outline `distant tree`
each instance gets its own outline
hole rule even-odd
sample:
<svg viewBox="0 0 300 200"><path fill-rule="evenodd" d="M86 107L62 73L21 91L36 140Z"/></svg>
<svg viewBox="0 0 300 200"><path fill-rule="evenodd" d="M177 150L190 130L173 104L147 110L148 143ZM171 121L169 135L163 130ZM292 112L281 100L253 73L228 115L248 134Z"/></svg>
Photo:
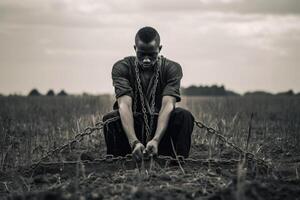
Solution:
<svg viewBox="0 0 300 200"><path fill-rule="evenodd" d="M246 96L270 96L274 94L268 92L262 91L254 91L252 92L247 92L243 95Z"/></svg>
<svg viewBox="0 0 300 200"><path fill-rule="evenodd" d="M240 96L240 94L230 90L226 90L227 96Z"/></svg>
<svg viewBox="0 0 300 200"><path fill-rule="evenodd" d="M293 96L294 94L293 90L289 90L287 91L278 93L275 95L282 96Z"/></svg>
<svg viewBox="0 0 300 200"><path fill-rule="evenodd" d="M189 96L235 96L239 95L239 94L232 91L227 91L223 85L221 86L214 85L210 86L195 86L193 85L186 88L181 88L182 94Z"/></svg>
<svg viewBox="0 0 300 200"><path fill-rule="evenodd" d="M67 96L68 94L63 90L62 90L56 95L61 96Z"/></svg>
<svg viewBox="0 0 300 200"><path fill-rule="evenodd" d="M55 96L55 95L54 91L50 89L47 93L46 95L49 96Z"/></svg>
<svg viewBox="0 0 300 200"><path fill-rule="evenodd" d="M36 89L32 89L29 93L28 96L41 96L40 92Z"/></svg>

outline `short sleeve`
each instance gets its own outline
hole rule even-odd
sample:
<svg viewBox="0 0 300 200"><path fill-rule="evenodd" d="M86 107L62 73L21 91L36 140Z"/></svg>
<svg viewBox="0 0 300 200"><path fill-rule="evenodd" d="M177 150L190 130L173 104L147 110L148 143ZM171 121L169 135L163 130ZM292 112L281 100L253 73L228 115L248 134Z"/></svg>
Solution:
<svg viewBox="0 0 300 200"><path fill-rule="evenodd" d="M133 97L133 92L132 88L130 84L129 77L129 72L128 65L122 60L117 62L113 65L112 72L112 77L113 85L115 90L115 94L116 98L118 98L124 95L127 95Z"/></svg>
<svg viewBox="0 0 300 200"><path fill-rule="evenodd" d="M166 75L166 85L164 89L163 90L162 96L172 96L176 98L176 102L177 102L181 101L180 92L180 83L183 75L181 66L177 63L176 62L172 62L167 66Z"/></svg>

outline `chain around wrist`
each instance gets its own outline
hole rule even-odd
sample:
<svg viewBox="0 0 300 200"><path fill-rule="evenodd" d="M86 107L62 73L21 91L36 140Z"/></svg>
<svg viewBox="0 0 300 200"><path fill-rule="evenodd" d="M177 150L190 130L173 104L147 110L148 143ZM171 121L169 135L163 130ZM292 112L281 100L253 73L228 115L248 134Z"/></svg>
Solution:
<svg viewBox="0 0 300 200"><path fill-rule="evenodd" d="M134 141L130 143L131 149L133 150L138 143L139 143L141 142L137 139L135 140Z"/></svg>

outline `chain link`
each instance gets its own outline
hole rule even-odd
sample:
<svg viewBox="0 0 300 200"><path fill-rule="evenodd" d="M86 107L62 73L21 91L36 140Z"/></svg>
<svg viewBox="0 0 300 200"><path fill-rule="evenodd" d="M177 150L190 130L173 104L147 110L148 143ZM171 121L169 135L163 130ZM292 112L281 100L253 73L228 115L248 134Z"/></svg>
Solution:
<svg viewBox="0 0 300 200"><path fill-rule="evenodd" d="M242 161L239 159L203 159L189 158L185 158L182 156L177 156L177 158L171 157L172 156L168 156L158 155L160 156L147 157L143 157L142 161L147 162L153 162L153 161L160 165L162 164L162 165L166 167L171 165L191 164L195 164L198 166L206 165L209 166L228 166L230 165L234 167L240 163ZM73 161L53 162L46 162L42 163L42 166L53 165L58 166L61 164L76 164L80 163L85 164L94 164L96 165L100 163L116 163L116 164L120 163L120 162L124 164L127 162L134 162L132 155L133 154L128 154L125 156L115 156L108 154L103 157L94 159L95 160L77 160ZM261 163L257 163L256 167L257 166L260 172L264 174L269 172L270 168L266 167L265 165L261 165ZM36 168L39 166L34 166L36 167L31 167L31 170Z"/></svg>
<svg viewBox="0 0 300 200"><path fill-rule="evenodd" d="M195 121L195 123L200 129L204 129L210 134L215 136L222 142L226 144L236 151L240 154L244 155L247 160L253 160L257 163L267 168L270 168L270 165L264 160L256 157L253 153L244 151L244 150L239 147L225 138L225 137L216 130L210 127L209 127L203 123L199 121Z"/></svg>
<svg viewBox="0 0 300 200"><path fill-rule="evenodd" d="M245 151L228 140L216 130L210 127L199 121L193 121L200 129L204 129L210 134L215 136L222 142L226 144L236 151L240 154L244 155L248 161L255 161L258 165L263 167L266 169L271 169L271 167L265 160L258 158L252 153ZM84 137L90 135L96 131L103 129L104 123L102 122L98 122L92 127L88 127L84 129L84 131L76 135L74 139L61 146L51 150L47 152L45 156L44 156L36 163L30 166L36 168L43 161L47 158L51 157L55 154L74 144L83 141ZM170 156L165 156L161 155L155 158L155 159L168 161L173 162L179 162L183 163L188 162L208 162L211 164L220 162L229 164L233 162L239 163L240 160L233 159L219 160L209 159L205 159L185 158L181 156L174 158ZM128 161L132 160L132 156L133 155L129 154L123 157L120 156L116 157L108 154L101 158L94 159L94 162L101 162ZM112 118L104 122L108 123L116 120L116 118ZM147 160L151 159L151 157L145 157L142 159Z"/></svg>
<svg viewBox="0 0 300 200"><path fill-rule="evenodd" d="M155 105L155 97L158 84L159 78L159 71L160 65L159 67L159 62L163 62L161 57L160 56L157 67L156 74L154 82L154 86L151 91L152 96L151 99L152 97L151 107L152 115L151 113L150 126L152 132L152 130L154 121Z"/></svg>
<svg viewBox="0 0 300 200"><path fill-rule="evenodd" d="M74 136L74 139L62 145L47 152L45 156L41 157L38 162L34 163L34 165L38 165L44 160L48 158L53 156L53 155L58 153L71 146L76 143L81 142L84 138L86 136L90 135L94 132L103 128L103 124L105 124L101 121L96 123L95 126L91 127L87 127L81 132Z"/></svg>
<svg viewBox="0 0 300 200"><path fill-rule="evenodd" d="M138 90L140 98L142 109L144 121L146 132L146 142L148 142L150 140L153 126L154 115L155 109L155 96L156 90L158 83L159 71L159 67L160 66L156 65L156 70L154 84L151 91L151 97L150 116L150 124L149 122L146 109L145 102L145 96L143 92L141 83L139 70L138 67L138 63L136 59L135 64L135 69L137 82Z"/></svg>

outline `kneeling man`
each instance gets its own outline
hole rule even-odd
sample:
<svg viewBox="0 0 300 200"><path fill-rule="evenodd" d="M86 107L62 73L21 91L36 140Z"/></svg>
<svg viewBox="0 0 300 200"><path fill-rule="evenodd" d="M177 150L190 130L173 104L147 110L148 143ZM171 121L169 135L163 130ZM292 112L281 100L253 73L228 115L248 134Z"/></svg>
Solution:
<svg viewBox="0 0 300 200"><path fill-rule="evenodd" d="M137 56L130 56L118 61L113 65L112 72L113 85L115 89L116 101L113 106L114 110L103 117L104 125L104 132L107 149L107 154L111 154L115 156L124 156L131 153L135 160L140 161L145 154L152 155L163 155L175 157L175 153L179 156L188 157L191 144L191 136L194 124L194 116L188 111L179 107L175 107L175 103L181 101L180 92L180 82L183 75L181 66L177 63L159 54L162 48L160 44L160 37L157 31L151 27L144 27L139 30L136 35L134 48Z"/></svg>

